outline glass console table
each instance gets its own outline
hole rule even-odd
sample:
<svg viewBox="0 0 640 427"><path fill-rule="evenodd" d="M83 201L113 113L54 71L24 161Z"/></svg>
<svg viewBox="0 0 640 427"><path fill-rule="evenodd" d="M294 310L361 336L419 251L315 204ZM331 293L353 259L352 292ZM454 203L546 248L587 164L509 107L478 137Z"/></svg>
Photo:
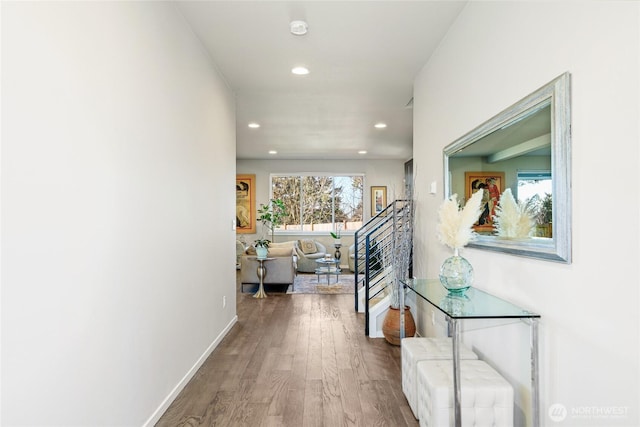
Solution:
<svg viewBox="0 0 640 427"><path fill-rule="evenodd" d="M456 427L461 427L461 399L459 350L460 346L460 322L467 319L519 319L529 324L531 336L531 388L532 410L532 425L536 427L540 426L539 408L538 323L540 316L476 288L471 288L463 295L449 294L438 279L412 279L401 282L405 287L429 303L447 317L450 334L452 338L453 356L454 402L454 417ZM404 318L404 292L400 292L401 322L400 332L402 337L404 330L403 322Z"/></svg>

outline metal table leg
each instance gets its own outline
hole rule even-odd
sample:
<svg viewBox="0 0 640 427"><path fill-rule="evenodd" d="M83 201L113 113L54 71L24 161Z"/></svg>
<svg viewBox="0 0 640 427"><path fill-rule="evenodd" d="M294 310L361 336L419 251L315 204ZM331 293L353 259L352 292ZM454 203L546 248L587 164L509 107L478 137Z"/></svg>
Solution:
<svg viewBox="0 0 640 427"><path fill-rule="evenodd" d="M259 286L258 291L254 294L254 298L265 298L268 296L264 290L264 279L267 273L266 268L264 265L264 259L258 259L259 265L257 269L257 275L259 279Z"/></svg>
<svg viewBox="0 0 640 427"><path fill-rule="evenodd" d="M532 395L532 423L534 427L540 427L540 416L539 409L540 411L539 394L539 368L538 335L538 318L530 318L531 338L531 373Z"/></svg>
<svg viewBox="0 0 640 427"><path fill-rule="evenodd" d="M460 341L460 333L458 320L453 318L449 318L449 323L452 337L453 359L453 384L454 388L453 392L454 398L454 423L455 427L461 427L461 389L460 366L460 357L459 353Z"/></svg>
<svg viewBox="0 0 640 427"><path fill-rule="evenodd" d="M400 326L399 337L401 341L405 336L405 294L404 290L405 286L398 283L394 283L393 286L397 286L399 293L399 298L400 320Z"/></svg>

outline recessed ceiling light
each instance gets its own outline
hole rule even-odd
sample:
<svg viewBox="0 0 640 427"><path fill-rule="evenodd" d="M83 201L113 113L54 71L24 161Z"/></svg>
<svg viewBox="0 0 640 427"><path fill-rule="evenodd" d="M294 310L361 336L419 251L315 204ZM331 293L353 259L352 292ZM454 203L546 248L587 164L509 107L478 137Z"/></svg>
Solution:
<svg viewBox="0 0 640 427"><path fill-rule="evenodd" d="M358 151L358 154L367 154L367 151L365 150L362 150Z"/></svg>
<svg viewBox="0 0 640 427"><path fill-rule="evenodd" d="M300 67L295 67L290 71L294 74L299 75L305 75L309 74L309 69L308 69L305 67L299 66Z"/></svg>
<svg viewBox="0 0 640 427"><path fill-rule="evenodd" d="M387 127L388 126L384 123L376 123L374 126L375 128L382 129Z"/></svg>
<svg viewBox="0 0 640 427"><path fill-rule="evenodd" d="M273 150L269 150L268 153L273 155L278 153L276 152L278 151Z"/></svg>
<svg viewBox="0 0 640 427"><path fill-rule="evenodd" d="M253 128L253 129L261 127L260 126L260 124L253 122L251 123L249 123L248 126L249 128Z"/></svg>
<svg viewBox="0 0 640 427"><path fill-rule="evenodd" d="M295 20L290 23L290 32L295 35L303 35L307 33L308 29L308 25L305 21L299 20Z"/></svg>

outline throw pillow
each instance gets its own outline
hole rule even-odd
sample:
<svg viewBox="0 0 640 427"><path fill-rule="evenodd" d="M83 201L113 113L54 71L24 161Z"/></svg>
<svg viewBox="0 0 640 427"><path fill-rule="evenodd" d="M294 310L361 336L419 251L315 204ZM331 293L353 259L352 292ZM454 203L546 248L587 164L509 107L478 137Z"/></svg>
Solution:
<svg viewBox="0 0 640 427"><path fill-rule="evenodd" d="M254 246L250 246L246 249L245 253L248 255L256 256L256 250Z"/></svg>
<svg viewBox="0 0 640 427"><path fill-rule="evenodd" d="M295 246L294 247L295 243L294 241L288 241L284 242L272 242L269 247L272 248L272 247L279 248L287 248L291 250L293 250Z"/></svg>
<svg viewBox="0 0 640 427"><path fill-rule="evenodd" d="M268 256L271 257L285 257L292 256L292 249L288 248L275 248L269 247L268 252Z"/></svg>
<svg viewBox="0 0 640 427"><path fill-rule="evenodd" d="M316 253L317 249L316 245L314 241L310 239L305 239L307 240L299 240L299 244L300 248L304 254L309 254Z"/></svg>

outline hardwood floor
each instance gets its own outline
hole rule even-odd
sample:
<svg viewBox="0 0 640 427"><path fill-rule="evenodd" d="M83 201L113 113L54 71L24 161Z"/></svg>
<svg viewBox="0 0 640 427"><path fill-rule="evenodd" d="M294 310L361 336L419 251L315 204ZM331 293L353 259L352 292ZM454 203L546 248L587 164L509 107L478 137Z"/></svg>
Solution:
<svg viewBox="0 0 640 427"><path fill-rule="evenodd" d="M268 292L269 297L262 300L253 299L251 292L240 293L238 284L238 321L158 422L157 426L392 426L418 426L401 390L400 348L389 345L384 339L369 339L364 334L364 316L354 312L353 295L287 295L282 292Z"/></svg>

